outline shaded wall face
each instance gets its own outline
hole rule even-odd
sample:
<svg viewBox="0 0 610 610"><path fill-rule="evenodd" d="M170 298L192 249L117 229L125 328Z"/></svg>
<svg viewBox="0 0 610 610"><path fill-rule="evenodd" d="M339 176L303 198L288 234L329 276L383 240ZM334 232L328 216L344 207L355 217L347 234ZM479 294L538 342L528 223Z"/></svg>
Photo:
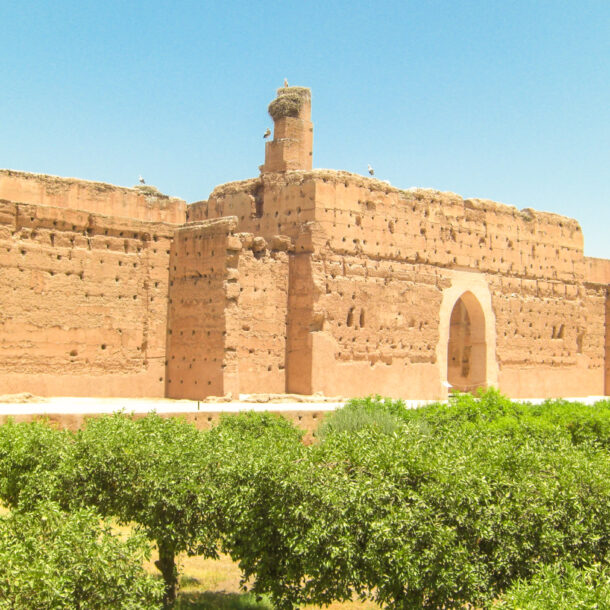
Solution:
<svg viewBox="0 0 610 610"><path fill-rule="evenodd" d="M610 396L610 288L606 288L606 357L605 361L606 375L606 380L604 393L606 396Z"/></svg>
<svg viewBox="0 0 610 610"><path fill-rule="evenodd" d="M88 213L50 207L0 202L0 393L29 392L42 395L164 396L164 366L169 247L173 230L169 225L108 218Z"/></svg>
<svg viewBox="0 0 610 610"><path fill-rule="evenodd" d="M456 302L450 317L447 363L447 381L454 389L464 392L471 392L487 386L486 355L485 322L482 310L475 297L468 292Z"/></svg>

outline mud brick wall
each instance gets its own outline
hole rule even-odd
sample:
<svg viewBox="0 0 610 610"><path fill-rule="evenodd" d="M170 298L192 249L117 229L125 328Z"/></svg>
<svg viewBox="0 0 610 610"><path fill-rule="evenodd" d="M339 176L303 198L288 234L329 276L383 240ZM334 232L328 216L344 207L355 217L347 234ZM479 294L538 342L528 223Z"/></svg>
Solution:
<svg viewBox="0 0 610 610"><path fill-rule="evenodd" d="M230 269L229 280L234 297L229 301L226 313L227 335L227 348L237 352L240 393L282 393L286 391L286 347L288 292L288 250L291 246L290 240L286 238L267 241L261 237L243 233L238 235L242 243L237 268Z"/></svg>
<svg viewBox="0 0 610 610"><path fill-rule="evenodd" d="M438 312L441 300L441 287L445 281L439 271L429 266L417 266L407 263L325 253L325 257L314 258L314 273L317 282L323 289L314 306L319 325L314 337L314 364L313 389L332 395L364 395L381 392L397 396L403 394L406 387L420 396L432 397L438 395L437 346L439 338Z"/></svg>
<svg viewBox="0 0 610 610"><path fill-rule="evenodd" d="M259 178L219 186L213 191L208 200L194 203L187 207L187 219L193 221L217 218L230 215L236 216L238 220L238 230L255 234L268 239L275 235L286 235L296 239L301 232L303 224L314 220L315 183L309 173L298 172L283 174L267 174Z"/></svg>
<svg viewBox="0 0 610 610"><path fill-rule="evenodd" d="M196 399L209 395L224 395L230 392L239 393L238 385L232 384L232 378L237 376L237 364L234 352L226 350L226 325L225 314L232 295L227 289L228 272L227 267L234 255L229 239L236 224L234 217L217 221L187 225L177 230L171 251L167 350L167 376L166 395L170 398L187 398ZM237 241L236 249L241 249L241 242Z"/></svg>
<svg viewBox="0 0 610 610"><path fill-rule="evenodd" d="M418 362L433 364L438 341L439 305L443 291L450 285L452 271L477 271L487 278L495 321L500 388L515 396L602 394L605 331L600 323L604 318L603 305L594 289L584 285L585 274L602 274L605 266L586 262L582 254L582 234L576 221L551 214L522 210L488 201L465 200L454 194L427 190L399 191L385 184L339 172L311 172L316 185L315 232L316 254L323 262L323 295L312 307L323 310L333 342L324 341L320 351L334 350L335 363L334 381L326 374L329 385L340 379L353 379L354 387L367 376L357 362L368 359L377 370L371 381L376 392L382 382L385 388L403 393L411 371ZM382 320L373 320L381 346L359 328L361 311L366 324L367 312L378 312ZM429 387L437 386L444 371L418 372L418 378L427 378ZM383 280L380 290L371 290L371 270L377 268ZM402 381L392 381L396 361L402 364L406 375ZM334 320L339 311L347 309L342 319ZM325 362L322 369L332 369L333 363ZM405 344L418 352L410 354Z"/></svg>
<svg viewBox="0 0 610 610"><path fill-rule="evenodd" d="M288 250L291 246L290 239L278 237L270 242L247 233L234 234L237 218L231 218L193 223L178 230L171 253L170 272L167 373L167 397L196 399L211 395L285 391L285 365L288 276Z"/></svg>
<svg viewBox="0 0 610 610"><path fill-rule="evenodd" d="M186 203L181 199L164 195L157 191L153 187L141 186L134 188L125 188L103 183L22 172L11 170L0 170L0 198L16 202L42 205L87 211L102 215L158 222L184 223L186 214Z"/></svg>
<svg viewBox="0 0 610 610"><path fill-rule="evenodd" d="M0 200L0 393L28 392L43 395L163 396L169 249L174 227L167 224L112 218L84 212L45 206L15 203Z"/></svg>
<svg viewBox="0 0 610 610"><path fill-rule="evenodd" d="M610 395L610 288L607 287L606 292L606 303L605 326L605 394L606 396Z"/></svg>
<svg viewBox="0 0 610 610"><path fill-rule="evenodd" d="M401 191L383 183L340 172L321 172L311 172L316 185L316 219L327 237L327 246L335 252L431 264L442 267L475 269L483 272L561 280L572 280L583 277L582 233L576 221L555 215L527 210L520 211L513 207L482 200L465 200L457 195L430 190Z"/></svg>

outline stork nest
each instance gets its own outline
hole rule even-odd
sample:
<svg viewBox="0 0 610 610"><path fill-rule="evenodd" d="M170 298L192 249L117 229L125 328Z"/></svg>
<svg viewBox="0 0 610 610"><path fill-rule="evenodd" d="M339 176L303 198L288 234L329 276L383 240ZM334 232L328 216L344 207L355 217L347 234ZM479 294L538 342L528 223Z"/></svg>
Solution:
<svg viewBox="0 0 610 610"><path fill-rule="evenodd" d="M311 95L310 90L304 87L288 87L278 89L278 97L269 104L268 111L274 121L287 117L298 117L301 109L304 102L309 100Z"/></svg>

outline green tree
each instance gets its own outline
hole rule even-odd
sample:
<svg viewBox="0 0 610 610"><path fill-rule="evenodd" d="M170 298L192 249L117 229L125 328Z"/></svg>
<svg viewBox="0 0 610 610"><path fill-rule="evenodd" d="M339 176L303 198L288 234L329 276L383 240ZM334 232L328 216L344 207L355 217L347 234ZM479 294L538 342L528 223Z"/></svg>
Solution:
<svg viewBox="0 0 610 610"><path fill-rule="evenodd" d="M130 610L149 610L160 607L163 590L163 584L144 572L141 561L150 554L150 544L143 536L135 535L124 541L113 535L108 527L100 523L100 517L93 510L83 508L70 513L62 512L56 504L40 503L35 510L23 513L17 512L0 518L0 609L26 608L30 610L64 609L103 610L110 608Z"/></svg>
<svg viewBox="0 0 610 610"><path fill-rule="evenodd" d="M121 414L89 419L87 425L77 433L70 459L64 462L62 485L71 502L95 506L105 517L113 516L122 524L137 523L149 539L156 542L159 554L157 565L164 579L166 587L165 601L169 603L175 599L177 588L176 554L183 552L211 557L217 557L217 548L219 515L216 507L214 487L209 473L214 467L214 456L210 456L204 434L183 420L176 418L162 418L154 414L137 419Z"/></svg>

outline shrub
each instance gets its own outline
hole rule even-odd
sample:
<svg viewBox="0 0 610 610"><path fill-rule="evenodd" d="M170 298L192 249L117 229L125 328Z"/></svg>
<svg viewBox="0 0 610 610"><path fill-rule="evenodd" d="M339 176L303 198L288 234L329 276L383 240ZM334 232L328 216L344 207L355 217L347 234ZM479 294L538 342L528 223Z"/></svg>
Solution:
<svg viewBox="0 0 610 610"><path fill-rule="evenodd" d="M50 608L71 610L75 608L104 610L110 608L137 610L159 608L163 590L162 584L144 572L141 561L149 554L149 544L143 537L135 535L125 541L113 536L108 528L100 523L99 515L89 509L80 509L71 513L64 513L55 504L43 503L34 511L0 517L0 609L26 608L30 610L46 610Z"/></svg>
<svg viewBox="0 0 610 610"><path fill-rule="evenodd" d="M5 505L13 507L19 506L32 507L39 501L53 494L57 484L57 470L68 451L73 438L70 432L53 429L45 422L16 423L11 420L0 426L0 499Z"/></svg>
<svg viewBox="0 0 610 610"><path fill-rule="evenodd" d="M406 409L402 401L395 401L377 396L358 399L353 399L347 402L345 406L327 414L316 432L317 438L324 439L328 434L345 431L354 432L368 426L375 426L385 434L395 433L404 422Z"/></svg>
<svg viewBox="0 0 610 610"><path fill-rule="evenodd" d="M579 569L566 562L555 564L543 565L530 580L519 580L508 590L497 607L509 610L546 610L550 608L557 610L582 610L610 608L610 567L606 564L597 563Z"/></svg>

